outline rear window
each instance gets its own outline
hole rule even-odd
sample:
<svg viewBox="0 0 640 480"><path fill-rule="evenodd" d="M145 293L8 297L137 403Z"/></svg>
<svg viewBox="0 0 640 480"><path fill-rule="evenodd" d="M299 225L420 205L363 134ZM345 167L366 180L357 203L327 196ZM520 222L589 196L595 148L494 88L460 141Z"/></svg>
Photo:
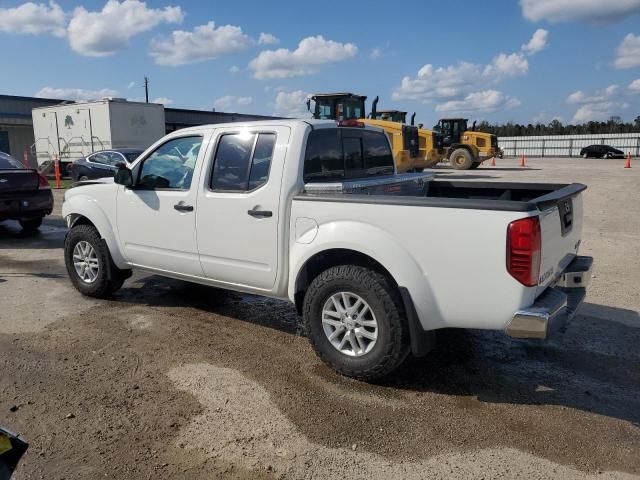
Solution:
<svg viewBox="0 0 640 480"><path fill-rule="evenodd" d="M351 178L363 178L381 175L389 175L394 173L394 162L387 138L383 132L376 132L368 130L341 128L316 129L310 133L307 143L303 177L305 183L315 182L338 181Z"/></svg>
<svg viewBox="0 0 640 480"><path fill-rule="evenodd" d="M21 169L25 168L21 163L12 157L6 154L0 152L0 169Z"/></svg>

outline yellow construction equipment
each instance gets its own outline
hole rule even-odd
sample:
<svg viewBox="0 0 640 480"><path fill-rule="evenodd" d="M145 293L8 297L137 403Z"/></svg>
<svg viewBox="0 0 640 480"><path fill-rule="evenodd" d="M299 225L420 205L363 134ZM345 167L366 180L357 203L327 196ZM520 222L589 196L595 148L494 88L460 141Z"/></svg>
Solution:
<svg viewBox="0 0 640 480"><path fill-rule="evenodd" d="M373 102L371 118L366 118L365 107L366 96L359 95L346 93L315 94L307 102L307 108L311 111L310 100L315 102L313 117L317 119L331 119L337 121L357 120L358 122L383 128L389 137L393 152L397 171L401 173L421 170L436 164L442 158L442 154L438 152L436 137L440 137L437 133L431 132L427 135L419 135L418 127L380 117L376 114L377 97Z"/></svg>
<svg viewBox="0 0 640 480"><path fill-rule="evenodd" d="M345 92L343 93L315 94L307 102L307 108L311 111L310 100L315 101L315 107L312 113L315 119L332 119L338 121L357 119L359 122L380 127L386 131L391 143L398 172L420 171L433 166L442 160L448 160L454 169L468 169L477 168L483 160L493 157L498 152L496 135L475 131L475 121L472 130L467 130L467 119L459 118L441 119L432 131L414 126L415 112L411 118L411 125L406 124L406 112L395 110L377 110L378 96L374 99L371 112L367 119L365 108L366 96Z"/></svg>

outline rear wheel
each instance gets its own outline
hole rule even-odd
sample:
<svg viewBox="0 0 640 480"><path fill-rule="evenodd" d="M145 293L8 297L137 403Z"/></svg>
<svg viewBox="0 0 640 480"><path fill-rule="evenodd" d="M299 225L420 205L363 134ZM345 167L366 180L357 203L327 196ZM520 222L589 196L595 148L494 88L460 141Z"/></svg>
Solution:
<svg viewBox="0 0 640 480"><path fill-rule="evenodd" d="M35 232L41 225L43 220L42 216L37 218L18 220L23 230L27 232Z"/></svg>
<svg viewBox="0 0 640 480"><path fill-rule="evenodd" d="M452 152L450 156L450 163L453 168L461 170L466 170L471 169L474 162L473 158L470 152L463 148L459 148Z"/></svg>
<svg viewBox="0 0 640 480"><path fill-rule="evenodd" d="M583 153L582 156L585 160L586 159L588 158L588 154L587 153Z"/></svg>
<svg viewBox="0 0 640 480"><path fill-rule="evenodd" d="M80 225L72 228L65 239L65 263L70 279L78 291L85 295L100 298L107 298L122 286L127 272L121 270L116 267L107 248L95 227L88 225ZM109 279L109 270L112 274Z"/></svg>
<svg viewBox="0 0 640 480"><path fill-rule="evenodd" d="M78 181L86 181L90 179L85 175L83 175L79 177Z"/></svg>
<svg viewBox="0 0 640 480"><path fill-rule="evenodd" d="M384 376L399 366L409 353L409 340L401 301L397 291L385 276L360 266L343 265L330 268L314 279L305 296L303 306L303 318L308 337L317 355L330 367L344 375L365 380L372 380Z"/></svg>

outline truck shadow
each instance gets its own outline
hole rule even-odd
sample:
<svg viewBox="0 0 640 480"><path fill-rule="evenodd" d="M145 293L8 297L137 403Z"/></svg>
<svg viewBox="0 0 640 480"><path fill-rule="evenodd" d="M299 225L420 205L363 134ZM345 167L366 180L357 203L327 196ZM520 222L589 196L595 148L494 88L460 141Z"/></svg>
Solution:
<svg viewBox="0 0 640 480"><path fill-rule="evenodd" d="M6 221L0 224L0 250L5 249L53 249L62 248L64 243L64 239L67 229L66 224L62 218L56 217L47 217L40 228L34 232L27 232L23 231L17 221Z"/></svg>
<svg viewBox="0 0 640 480"><path fill-rule="evenodd" d="M640 316L635 311L585 303L565 333L548 342L530 342L511 339L500 332L465 330L439 330L436 349L423 358L410 358L396 371L377 383L379 387L477 398L481 402L504 404L539 405L558 405L628 421L640 426L640 327ZM151 306L192 308L277 330L289 335L305 335L293 306L287 302L232 292L151 275L130 281L116 295L117 300Z"/></svg>
<svg viewBox="0 0 640 480"><path fill-rule="evenodd" d="M385 386L409 390L475 397L482 402L533 405L558 405L628 421L640 426L640 323L640 316L635 311L585 303L565 333L550 341L537 343L510 339L500 332L449 330L438 332L438 346L424 358L409 358L404 365L381 383Z"/></svg>

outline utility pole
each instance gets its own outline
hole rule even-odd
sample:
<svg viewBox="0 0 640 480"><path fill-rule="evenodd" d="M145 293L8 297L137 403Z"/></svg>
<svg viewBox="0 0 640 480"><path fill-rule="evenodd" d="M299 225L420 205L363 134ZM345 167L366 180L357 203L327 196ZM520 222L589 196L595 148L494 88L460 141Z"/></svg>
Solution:
<svg viewBox="0 0 640 480"><path fill-rule="evenodd" d="M149 83L148 78L146 75L144 78L144 83L145 93L146 103L149 103L149 94L148 85Z"/></svg>

